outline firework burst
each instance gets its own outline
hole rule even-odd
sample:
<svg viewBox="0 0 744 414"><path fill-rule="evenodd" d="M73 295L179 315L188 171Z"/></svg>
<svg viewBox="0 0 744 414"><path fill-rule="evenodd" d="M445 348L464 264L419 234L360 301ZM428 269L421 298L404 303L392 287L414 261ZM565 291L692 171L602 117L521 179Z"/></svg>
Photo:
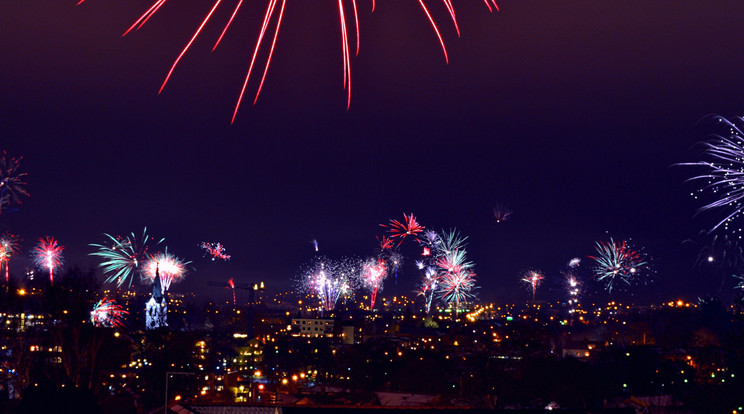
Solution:
<svg viewBox="0 0 744 414"><path fill-rule="evenodd" d="M473 291L475 288L475 274L469 270L460 267L453 270L441 271L436 282L439 289L439 297L447 303L454 306L456 316L460 308L460 305L475 297Z"/></svg>
<svg viewBox="0 0 744 414"><path fill-rule="evenodd" d="M218 259L226 261L230 259L230 255L226 254L224 245L218 242L214 243L203 242L198 245L205 251L205 255L211 256L211 260L213 261Z"/></svg>
<svg viewBox="0 0 744 414"><path fill-rule="evenodd" d="M568 265L568 269L562 273L564 277L564 286L566 290L567 302L569 308L570 324L573 325L573 318L577 305L578 307L581 293L582 285L581 281L577 275L578 263L572 265L576 259L572 259Z"/></svg>
<svg viewBox="0 0 744 414"><path fill-rule="evenodd" d="M0 270L5 269L6 284L9 280L9 262L12 257L20 252L20 240L18 236L5 232L0 237Z"/></svg>
<svg viewBox="0 0 744 414"><path fill-rule="evenodd" d="M437 238L438 242L435 246L436 250L436 255L439 256L445 255L454 252L459 251L464 254L467 237L461 237L459 232L456 228L449 231L442 231Z"/></svg>
<svg viewBox="0 0 744 414"><path fill-rule="evenodd" d="M398 274L399 269L403 266L404 262L404 256L397 251L389 250L384 257L388 265L388 268L393 271L394 275L394 283L396 288L397 289L397 284ZM398 293L396 289L396 294Z"/></svg>
<svg viewBox="0 0 744 414"><path fill-rule="evenodd" d="M695 199L704 198L713 199L698 209L698 213L710 210L720 210L724 211L723 217L711 228L711 232L722 226L727 231L733 231L740 233L743 229L735 227L734 222L741 216L744 209L744 131L744 118L739 117L728 120L722 117L715 117L714 119L725 132L725 136L714 134L709 141L702 143L704 150L702 161L676 164L677 165L699 167L703 172L688 179L691 182L703 182L702 186L691 194Z"/></svg>
<svg viewBox="0 0 744 414"><path fill-rule="evenodd" d="M379 246L381 251L383 252L392 249L394 243L392 239L384 235L382 237L378 237Z"/></svg>
<svg viewBox="0 0 744 414"><path fill-rule="evenodd" d="M596 246L597 256L588 256L595 261L595 265L594 272L598 280L604 282L607 290L611 292L618 282L629 285L633 282L633 280L647 264L642 253L631 248L628 243L624 241L617 243L611 238L609 242L596 242Z"/></svg>
<svg viewBox="0 0 744 414"><path fill-rule="evenodd" d="M460 238L458 233L454 230L449 233L451 239L447 234L440 236L441 244L440 246L441 250L436 259L436 266L438 270L437 280L433 282L438 289L437 296L450 305L454 305L456 318L461 303L466 303L471 299L475 297L473 291L475 288L475 274L472 270L474 264L467 260L464 242L465 238ZM457 249L451 250L452 246Z"/></svg>
<svg viewBox="0 0 744 414"><path fill-rule="evenodd" d="M106 298L104 298L97 303L91 312L91 317L90 319L93 324L98 327L115 327L120 328L124 326L123 319L129 312L125 310L113 300Z"/></svg>
<svg viewBox="0 0 744 414"><path fill-rule="evenodd" d="M155 281L156 272L159 270L163 293L167 292L172 282L180 282L185 276L189 262L185 262L170 253L166 250L165 252L159 252L149 257L143 268L143 277L151 282Z"/></svg>
<svg viewBox="0 0 744 414"><path fill-rule="evenodd" d="M423 278L416 293L424 298L425 308L426 313L429 314L431 310L432 302L438 289L439 276L436 267L430 266L425 266L422 262L418 269L423 270Z"/></svg>
<svg viewBox="0 0 744 414"><path fill-rule="evenodd" d="M0 159L0 214L2 214L3 209L12 204L20 204L22 201L21 197L30 195L26 189L26 184L25 179L26 173L20 173L19 170L21 158L8 157L4 150Z"/></svg>
<svg viewBox="0 0 744 414"><path fill-rule="evenodd" d="M99 257L102 261L99 265L106 276L105 283L116 283L120 288L126 281L130 288L134 277L140 266L148 260L149 256L148 252L151 240L147 233L146 227L139 238L133 232L126 238L104 234L108 239L108 244L89 244L98 250L89 255ZM162 243L165 239L161 239L152 243L155 245Z"/></svg>
<svg viewBox="0 0 744 414"><path fill-rule="evenodd" d="M513 213L511 209L504 205L498 205L493 208L493 214L495 219L498 224L509 219Z"/></svg>
<svg viewBox="0 0 744 414"><path fill-rule="evenodd" d="M422 278L415 293L424 298L425 309L427 314L430 313L433 300L436 296L438 289L438 283L439 277L436 265L440 243L439 236L434 230L425 230L419 239L419 242L422 247L422 259L416 261L417 268L422 271Z"/></svg>
<svg viewBox="0 0 744 414"><path fill-rule="evenodd" d="M248 70L233 112L232 123L234 121L254 72L259 68L258 56L262 49L267 56L262 66L262 74L253 99L254 106L261 92L271 63L284 15L287 0L268 0L263 20L253 51ZM341 51L343 87L346 91L347 110L351 102L351 58L353 54L359 55L360 43L360 29L357 0L336 0L336 6L341 38ZM201 33L221 4L223 0L214 0L211 8L172 64L158 92L161 93L181 60ZM167 0L155 0L151 6L125 31L124 35L139 29L164 6ZM448 55L444 40L437 23L423 0L419 0L419 4L432 27L442 48L446 62L448 62ZM219 45L243 4L243 0L238 0L214 45L213 50ZM456 29L458 37L460 34L459 27L452 0L442 0ZM483 0L489 11L498 10L497 3L493 0ZM372 11L376 3L372 0ZM78 5L86 1L80 0Z"/></svg>
<svg viewBox="0 0 744 414"><path fill-rule="evenodd" d="M398 239L398 247L408 236L418 240L418 234L422 233L425 228L419 224L417 220L412 213L409 215L404 214L404 219L402 222L397 220L391 219L389 224L381 224L380 226L387 228L393 239Z"/></svg>
<svg viewBox="0 0 744 414"><path fill-rule="evenodd" d="M235 309L236 305L236 301L235 284L233 278L230 278L228 281L228 286L231 290L233 298L233 306Z"/></svg>
<svg viewBox="0 0 744 414"><path fill-rule="evenodd" d="M543 274L539 271L535 270L529 270L522 276L521 282L525 284L532 292L532 299L534 303L537 288L542 284L542 282L545 278Z"/></svg>
<svg viewBox="0 0 744 414"><path fill-rule="evenodd" d="M64 261L63 252L64 246L58 244L58 242L53 237L39 238L39 240L35 248L32 252L33 261L36 266L41 269L45 269L49 271L50 283L53 284L54 274L55 269L61 267Z"/></svg>
<svg viewBox="0 0 744 414"><path fill-rule="evenodd" d="M422 256L427 257L432 257L433 253L437 251L441 242L438 235L435 231L431 230L426 230L419 239L419 242L422 247Z"/></svg>
<svg viewBox="0 0 744 414"><path fill-rule="evenodd" d="M737 289L739 289L744 290L744 276L742 275L734 275L732 276L738 280L738 284L734 287Z"/></svg>
<svg viewBox="0 0 744 414"><path fill-rule="evenodd" d="M363 264L361 276L363 284L370 290L370 296L371 300L370 305L370 309L374 309L377 293L382 290L384 280L387 276L388 270L386 262L380 258L375 259L369 259Z"/></svg>
<svg viewBox="0 0 744 414"><path fill-rule="evenodd" d="M474 264L467 260L466 251L464 250L454 250L438 257L436 261L437 267L443 272L449 272L456 273L465 270L469 270L473 268Z"/></svg>
<svg viewBox="0 0 744 414"><path fill-rule="evenodd" d="M332 260L324 257L316 257L309 265L304 268L301 278L302 290L311 293L317 297L322 312L329 312L333 311L339 301L352 295L354 279L359 271L359 264L357 260L351 259Z"/></svg>
<svg viewBox="0 0 744 414"><path fill-rule="evenodd" d="M568 272L564 273L565 279L565 285L567 292L568 296L573 299L577 298L580 293L580 287L581 283L574 273Z"/></svg>

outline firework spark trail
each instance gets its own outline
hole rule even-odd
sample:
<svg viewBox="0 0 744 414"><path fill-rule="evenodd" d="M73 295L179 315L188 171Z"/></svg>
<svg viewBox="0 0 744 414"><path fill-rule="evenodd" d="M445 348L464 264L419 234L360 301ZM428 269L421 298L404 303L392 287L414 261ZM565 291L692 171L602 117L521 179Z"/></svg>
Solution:
<svg viewBox="0 0 744 414"><path fill-rule="evenodd" d="M212 49L213 53L215 51L217 47L221 42L224 36L228 29L231 25L235 17L243 2L243 0L239 0L235 8L228 21L214 45Z"/></svg>
<svg viewBox="0 0 744 414"><path fill-rule="evenodd" d="M26 189L27 183L23 180L27 173L20 173L19 170L22 157L18 158L8 157L4 150L0 159L0 214L2 214L3 207L14 203L19 204L22 202L21 197L24 196L30 196Z"/></svg>
<svg viewBox="0 0 744 414"><path fill-rule="evenodd" d="M236 307L236 301L235 284L233 278L230 278L228 281L228 285L232 292L234 308Z"/></svg>
<svg viewBox="0 0 744 414"><path fill-rule="evenodd" d="M438 234L432 230L426 230L419 239L419 243L422 247L422 259L416 262L418 269L422 271L422 279L416 292L418 295L423 296L427 315L430 314L432 303L438 292L438 283L439 277L436 266L437 256L441 242Z"/></svg>
<svg viewBox="0 0 744 414"><path fill-rule="evenodd" d="M567 270L563 272L565 286L567 297L567 302L569 307L570 325L573 325L573 319L578 305L581 292L581 287L582 283L576 274L580 259L574 258L569 261Z"/></svg>
<svg viewBox="0 0 744 414"><path fill-rule="evenodd" d="M276 19L274 31L260 82L257 88L253 103L255 105L260 94L269 68L271 63L281 26L287 1L283 0L278 8L278 0L268 0L266 13L255 46L248 70L233 112L231 123L235 121L236 117L255 66L258 54L267 39L266 35L278 9L278 15ZM349 20L349 14L353 15L353 24L355 32L355 51L358 56L360 48L360 27L357 0L350 0L351 13L344 4L344 0L337 0L341 38L341 46L343 87L347 93L347 111L350 107L351 99L351 40L348 32ZM162 92L183 57L192 46L221 4L223 0L215 0L212 6L188 41L173 62L158 92ZM166 0L155 0L153 4L126 30L122 36L139 29L165 5ZM438 25L423 0L419 0L419 4L432 27L441 46L446 62L449 61L447 49ZM222 30L212 49L213 51L220 44L242 5L243 0L239 0ZM451 0L441 0L454 25L458 38L460 35L460 30L454 7ZM500 8L494 0L483 0L490 13ZM372 0L372 13L375 9L375 1ZM77 4L82 4L86 0L80 0Z"/></svg>
<svg viewBox="0 0 744 414"><path fill-rule="evenodd" d="M374 309L377 294L382 288L384 280L388 274L386 262L380 258L377 259L370 259L365 262L362 269L362 279L364 283L371 291L371 298L370 309Z"/></svg>
<svg viewBox="0 0 744 414"><path fill-rule="evenodd" d="M742 275L733 275L733 277L739 280L738 284L735 287L735 288L744 290L744 276Z"/></svg>
<svg viewBox="0 0 744 414"><path fill-rule="evenodd" d="M419 4L421 5L422 9L426 15L435 32L443 51L446 64L449 60L447 50L443 39L437 25L435 21L429 12L423 0L419 0Z"/></svg>
<svg viewBox="0 0 744 414"><path fill-rule="evenodd" d="M396 290L397 295L397 285L398 271L404 262L404 258L398 251L389 250L385 258L388 264L389 269L393 270L394 274L394 282Z"/></svg>
<svg viewBox="0 0 744 414"><path fill-rule="evenodd" d="M576 276L570 273L565 274L566 280L565 279L566 287L569 298L574 299L578 297L580 291L579 288L580 283ZM569 304L573 303L569 299Z"/></svg>
<svg viewBox="0 0 744 414"><path fill-rule="evenodd" d="M321 270L316 276L314 283L314 288L316 293L320 299L321 304L324 311L329 312L334 310L337 302L342 295L349 290L348 282L344 278L338 279L328 275L328 274L325 270Z"/></svg>
<svg viewBox="0 0 744 414"><path fill-rule="evenodd" d="M435 20L426 6L424 0L419 0L419 4L432 27L437 37L443 52L446 64L449 61L447 49L439 28ZM451 0L442 0L443 4L447 10L452 21L458 37L460 37L460 30L454 7ZM489 4L489 0L484 0L485 5L492 13L494 8L499 11L498 4L493 0ZM374 9L374 1L373 3L373 11ZM493 4L493 9L491 5L491 4Z"/></svg>
<svg viewBox="0 0 744 414"><path fill-rule="evenodd" d="M439 235L435 231L431 230L426 230L423 234L421 238L419 239L419 243L423 246L429 248L429 251L436 250L437 246L440 242Z"/></svg>
<svg viewBox="0 0 744 414"><path fill-rule="evenodd" d="M467 238L461 238L455 229L439 237L440 242L439 246L440 250L436 258L436 267L439 269L437 279L434 283L438 286L438 296L447 303L455 306L455 317L457 317L461 303L467 303L469 299L474 298L473 290L475 289L475 273L470 270L474 267L473 263L467 260L464 240Z"/></svg>
<svg viewBox="0 0 744 414"><path fill-rule="evenodd" d="M343 298L350 297L353 292L353 287L354 277L359 273L359 264L357 260L345 258L338 260L333 260L323 257L317 257L302 271L301 282L301 289L318 297L320 307L322 312L330 312L334 310L339 300Z"/></svg>
<svg viewBox="0 0 744 414"><path fill-rule="evenodd" d="M699 208L698 213L716 209L729 209L725 216L711 228L711 232L722 226L726 229L744 212L744 131L744 118L739 117L728 120L722 117L714 117L721 127L727 128L728 136L714 134L708 142L701 143L704 149L704 160L696 162L674 164L681 166L688 166L703 167L705 173L694 176L686 180L691 182L704 181L707 183L697 190L698 195L708 193L716 199ZM692 196L696 199L700 196L693 193Z"/></svg>
<svg viewBox="0 0 744 414"><path fill-rule="evenodd" d="M468 237L461 237L459 232L456 228L449 231L441 231L437 239L439 241L436 245L436 256L443 256L452 252L459 251L463 254L465 253L465 243Z"/></svg>
<svg viewBox="0 0 744 414"><path fill-rule="evenodd" d="M159 269L159 274L161 279L162 289L162 294L169 290L171 283L180 281L184 278L189 262L185 262L171 254L167 250L164 252L159 252L150 256L149 260L144 264L143 271L143 276L151 282L154 282L157 270Z"/></svg>
<svg viewBox="0 0 744 414"><path fill-rule="evenodd" d="M218 242L216 243L203 242L199 244L199 247L205 250L205 254L211 255L211 260L213 261L217 259L224 260L229 260L231 256L226 254L224 245Z"/></svg>
<svg viewBox="0 0 744 414"><path fill-rule="evenodd" d="M53 237L40 238L35 248L32 252L33 261L38 268L49 270L50 284L53 284L54 274L54 270L62 266L64 260L62 252L65 248L57 242Z"/></svg>
<svg viewBox="0 0 744 414"><path fill-rule="evenodd" d="M9 282L9 262L13 255L18 254L20 250L20 240L18 236L5 232L0 237L0 269L1 271L4 265L5 270L6 284Z"/></svg>
<svg viewBox="0 0 744 414"><path fill-rule="evenodd" d="M248 70L236 104L234 110L231 122L235 120L256 63L257 56L265 41L267 32L277 10L278 0L268 0L267 9ZM347 12L344 7L343 0L338 0L338 8L341 33L343 66L343 86L347 91L347 110L350 106L351 98L351 64L350 41L347 29ZM182 58L188 51L220 5L223 0L216 0L198 27L172 64L158 92L162 92ZM276 22L274 31L262 76L253 101L255 105L263 87L273 56L281 26L287 1L282 0ZM164 5L166 0L156 0L150 8L136 20L134 24L125 32L124 36L133 30L139 29ZM236 5L228 21L225 25L212 50L215 50L222 40L235 17L242 4L242 0ZM358 55L360 46L359 21L356 0L351 0L356 31L356 52Z"/></svg>
<svg viewBox="0 0 744 414"><path fill-rule="evenodd" d="M521 282L525 283L528 287L529 286L532 292L532 300L534 303L536 291L537 289L544 279L544 276L538 271L534 270L530 270L524 274Z"/></svg>
<svg viewBox="0 0 744 414"><path fill-rule="evenodd" d="M91 316L90 320L96 327L115 327L120 328L124 326L123 321L124 316L129 314L129 312L125 310L113 300L106 298L104 298L96 304L90 314Z"/></svg>
<svg viewBox="0 0 744 414"><path fill-rule="evenodd" d="M420 287L417 293L424 297L425 304L425 308L427 315L430 314L432 302L438 290L439 276L435 267L429 266L421 266L420 269L423 270L423 279L420 285Z"/></svg>
<svg viewBox="0 0 744 414"><path fill-rule="evenodd" d="M704 265L719 268L723 274L727 274L732 271L737 273L744 265L744 249L739 238L728 234L715 234L711 235L707 230L703 230L700 235L710 241L705 241L699 252L695 262L696 266Z"/></svg>
<svg viewBox="0 0 744 414"><path fill-rule="evenodd" d="M596 246L597 256L588 256L595 261L595 268L594 270L597 280L604 282L609 293L615 287L615 283L619 281L624 283L630 285L640 269L647 264L640 252L632 249L625 241L618 243L611 238L609 242L596 242Z"/></svg>
<svg viewBox="0 0 744 414"><path fill-rule="evenodd" d="M440 296L445 302L455 305L455 315L459 310L460 304L465 303L476 296L472 292L475 287L475 274L469 270L461 269L459 271L447 272L442 274L439 278L439 283L441 291Z"/></svg>
<svg viewBox="0 0 744 414"><path fill-rule="evenodd" d="M476 288L475 283L475 274L472 270L474 264L467 260L466 243L467 237L462 237L456 229L437 233L430 230L425 232L419 240L420 245L424 248L422 255L424 259L420 261L419 269L423 270L423 276L418 293L425 298L426 312L430 312L433 299L436 297L455 307L455 316L458 311L461 303L466 303L475 296L472 291Z"/></svg>
<svg viewBox="0 0 744 414"><path fill-rule="evenodd" d="M103 260L99 265L106 276L105 283L116 283L119 288L127 281L130 289L133 281L134 276L138 270L140 265L145 263L149 257L150 237L147 233L147 228L144 228L142 234L139 238L132 232L127 238L117 237L108 234L104 234L108 239L109 244L89 244L98 250L89 255L98 257ZM162 243L164 239L157 241L153 241L154 246Z"/></svg>
<svg viewBox="0 0 744 414"><path fill-rule="evenodd" d="M446 272L459 272L465 270L470 270L474 265L473 263L467 260L466 251L463 249L451 251L438 257L436 261L436 266Z"/></svg>
<svg viewBox="0 0 744 414"><path fill-rule="evenodd" d="M419 224L417 220L412 213L409 215L404 214L404 218L403 223L397 220L391 219L389 224L380 224L380 226L387 228L393 239L398 239L398 247L408 236L418 240L418 235L424 231L425 227Z"/></svg>
<svg viewBox="0 0 744 414"><path fill-rule="evenodd" d="M493 214L495 219L498 224L509 219L513 213L511 209L504 205L499 205L493 207Z"/></svg>
<svg viewBox="0 0 744 414"><path fill-rule="evenodd" d="M393 245L393 240L384 235L380 238L379 236L378 238L380 249L380 250L384 252L384 251L392 249Z"/></svg>

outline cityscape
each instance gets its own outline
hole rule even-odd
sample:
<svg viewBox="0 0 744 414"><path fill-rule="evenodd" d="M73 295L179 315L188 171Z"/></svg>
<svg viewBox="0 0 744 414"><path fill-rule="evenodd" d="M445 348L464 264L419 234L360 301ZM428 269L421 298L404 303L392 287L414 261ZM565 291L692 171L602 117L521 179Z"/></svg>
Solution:
<svg viewBox="0 0 744 414"><path fill-rule="evenodd" d="M478 0L194 1L28 0L0 2L0 341L0 413L231 414L566 412L570 413L744 413L744 133L740 1L625 2Z"/></svg>
<svg viewBox="0 0 744 414"><path fill-rule="evenodd" d="M64 276L55 287L6 289L2 316L3 392L25 397L17 409L39 412L55 406L44 396L59 395L80 411L98 405L103 412L153 412L166 403L198 412L205 407L376 407L394 409L566 409L578 412L718 412L737 411L741 400L741 328L744 306L726 306L717 299L692 303L680 299L645 306L615 302L571 305L566 301L551 302L536 300L513 304L472 303L455 314L453 307L435 307L429 315L421 298L403 296L381 297L376 310L357 300L344 301L330 314L321 315L317 296L285 292L270 296L257 285L251 300L237 305L231 301L195 306L195 294L173 294L169 296L168 326L145 331L144 291L104 291L127 309L142 308L124 317L119 327L97 327L87 316L97 284L93 276L72 272ZM76 389L68 395L59 392L66 387Z"/></svg>

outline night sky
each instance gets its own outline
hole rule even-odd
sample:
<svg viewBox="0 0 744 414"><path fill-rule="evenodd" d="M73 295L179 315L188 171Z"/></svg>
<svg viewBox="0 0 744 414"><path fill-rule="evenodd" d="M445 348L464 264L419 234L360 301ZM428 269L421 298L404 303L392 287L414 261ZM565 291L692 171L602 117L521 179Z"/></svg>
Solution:
<svg viewBox="0 0 744 414"><path fill-rule="evenodd" d="M104 242L102 233L125 234L147 227L152 236L165 237L170 252L192 261L195 272L173 289L227 298L227 291L206 287L207 281L265 281L272 292L290 288L302 264L314 256L311 240L318 239L321 252L331 257L374 255L381 224L412 211L428 229L456 228L469 237L468 257L476 263L481 298L515 301L531 296L519 285L520 271L540 268L549 280L537 298L557 297L561 270L572 257L583 257L587 273L596 240L629 239L653 258L654 283L631 291L641 302L732 293L718 273L692 265L703 241L687 242L715 222L716 213L693 217L697 205L684 181L693 171L671 164L698 159L696 144L712 129L702 118L712 113L730 117L744 114L742 1L560 1L502 0L500 13L489 14L481 0L454 1L463 36L458 39L441 3L430 1L448 46L451 62L446 65L435 35L416 1L381 0L370 15L371 2L360 0L361 52L352 59L352 102L348 112L342 82L341 42L335 1L292 0L287 7L272 66L257 105L251 106L255 83L233 126L229 123L265 9L264 1L246 3L221 46L209 52L235 3L227 1L185 57L161 95L156 92L175 58L213 3L203 0L168 2L142 29L123 38L121 34L152 3L148 0L89 0L75 8L76 0L7 0L0 2L0 148L22 159L31 195L16 212L0 215L0 226L23 237L26 252L40 236L53 235L66 246L67 265L94 266L88 244ZM400 293L410 292L419 276L412 264L418 249L411 243L402 245L409 262L400 275ZM221 241L234 258L226 263L210 263L196 245L202 241ZM515 212L509 222L495 223L491 208L503 202ZM18 275L27 265L27 259L11 262L11 271Z"/></svg>

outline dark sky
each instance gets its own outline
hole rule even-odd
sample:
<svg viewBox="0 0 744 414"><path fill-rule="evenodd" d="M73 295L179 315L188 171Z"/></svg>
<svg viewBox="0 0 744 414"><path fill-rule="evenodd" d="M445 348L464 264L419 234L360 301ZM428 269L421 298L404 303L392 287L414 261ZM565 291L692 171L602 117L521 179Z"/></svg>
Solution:
<svg viewBox="0 0 744 414"><path fill-rule="evenodd" d="M226 295L205 285L209 280L266 281L273 290L289 288L301 265L312 257L313 237L326 255L373 255L380 224L412 211L427 228L456 228L469 237L469 257L476 262L481 297L516 301L529 296L518 284L521 271L534 267L546 272L545 298L554 287L567 260L592 254L595 240L630 238L653 258L656 282L633 293L649 301L720 293L720 277L692 265L699 248L682 241L698 234L715 216L692 219L696 207L683 180L691 173L672 163L697 159L693 144L710 132L701 118L711 113L732 116L744 114L742 1L558 1L502 0L500 13L489 14L481 1L454 1L463 37L457 38L441 3L431 1L451 54L447 66L433 32L416 1L380 1L372 15L369 2L360 0L361 52L352 61L353 91L351 108L346 112L337 12L333 1L291 0L266 83L256 106L243 105L233 126L230 119L266 5L245 5L221 46L209 52L234 4L226 2L177 69L161 96L156 93L171 64L213 3L203 0L169 2L141 30L122 38L121 33L150 5L149 0L90 0L76 8L76 0L7 0L0 2L0 149L22 156L32 195L17 212L2 215L0 225L23 237L27 250L39 236L53 235L66 245L67 264L93 265L88 244L103 241L101 233L125 234L147 226L152 235L166 238L169 250L192 261L196 271L176 289ZM228 263L209 263L196 245L202 241L222 241L234 258ZM511 220L497 225L490 209L501 202L515 211ZM403 269L400 290L409 291L418 277L413 267ZM19 260L10 267L19 273L26 264ZM417 252L410 243L402 251L410 256Z"/></svg>

